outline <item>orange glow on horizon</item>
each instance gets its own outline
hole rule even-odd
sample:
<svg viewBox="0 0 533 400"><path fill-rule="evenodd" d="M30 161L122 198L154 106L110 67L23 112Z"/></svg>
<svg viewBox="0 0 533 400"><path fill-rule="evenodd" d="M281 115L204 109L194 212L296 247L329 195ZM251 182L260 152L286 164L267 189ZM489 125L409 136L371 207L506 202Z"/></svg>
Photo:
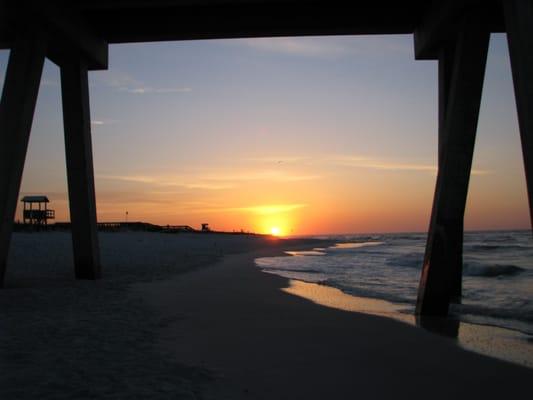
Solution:
<svg viewBox="0 0 533 400"><path fill-rule="evenodd" d="M279 236L281 235L281 231L279 227L272 227L271 230L271 234L274 236Z"/></svg>
<svg viewBox="0 0 533 400"><path fill-rule="evenodd" d="M438 171L437 72L433 63L420 63L411 57L412 38L395 35L377 38L353 37L278 38L208 41L113 46L114 70L92 78L91 102L95 104L91 122L97 221L102 222L144 222L160 225L186 225L198 230L204 222L214 231L254 233L284 237L314 235L391 232L428 232ZM482 95L491 101L482 102L464 220L465 230L529 229L531 222L506 35L491 35L490 57ZM46 67L43 72L43 89L38 101L30 140L18 200L26 195L47 195L57 223L71 220L62 144L61 107L55 107L59 69ZM9 51L0 52L0 76L5 76ZM17 201L16 220L23 221L23 203ZM345 74L356 65L358 73Z"/></svg>

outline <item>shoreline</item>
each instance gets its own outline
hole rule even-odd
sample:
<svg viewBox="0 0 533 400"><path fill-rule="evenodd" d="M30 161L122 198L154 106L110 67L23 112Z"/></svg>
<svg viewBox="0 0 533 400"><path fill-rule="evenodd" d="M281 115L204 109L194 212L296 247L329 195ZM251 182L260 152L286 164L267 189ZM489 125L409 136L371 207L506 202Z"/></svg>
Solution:
<svg viewBox="0 0 533 400"><path fill-rule="evenodd" d="M397 303L384 299L350 294L345 292L341 289L322 282L314 282L303 279L285 277L290 284L283 291L309 300L320 305L346 311L363 313L392 319L429 332L454 340L457 346L469 351L514 363L533 369L533 337L530 333L493 323L472 321L462 319L460 315L450 315L446 317L432 317L423 319L419 318L408 308L413 308L412 304ZM264 273L284 277L273 270L265 270L255 262L256 267ZM314 251L315 248L303 247L298 249L295 253ZM289 257L294 256L291 249L278 256Z"/></svg>
<svg viewBox="0 0 533 400"><path fill-rule="evenodd" d="M106 274L102 281L73 281L68 234L15 235L10 269L10 289L0 291L0 324L8 328L0 331L0 364L5 372L0 378L0 397L8 399L55 399L60 393L63 398L87 399L91 398L212 399L355 398L426 398L429 392L434 399L519 397L528 392L533 373L530 369L463 350L450 340L387 318L325 307L283 291L290 284L287 279L263 272L253 263L256 257L274 256L301 246L317 247L317 241L270 241L216 236L179 236L141 233L100 235ZM30 243L33 252L25 251Z"/></svg>
<svg viewBox="0 0 533 400"><path fill-rule="evenodd" d="M422 398L430 391L436 398L455 398L518 396L526 393L526 382L533 377L531 369L462 349L452 340L388 318L356 312L349 312L323 306L283 290L290 286L288 279L261 271L254 263L255 258L279 254L279 249L226 256L220 262L165 282L136 285L136 289L147 300L153 310L162 310L162 318L174 320L161 333L158 345L161 352L171 354L188 365L194 365L212 371L212 381L203 388L206 399L334 398L369 397ZM412 379L417 379L417 385L412 385ZM434 387L443 388L435 393ZM381 385L384 380L391 385Z"/></svg>
<svg viewBox="0 0 533 400"><path fill-rule="evenodd" d="M439 318L441 323L430 327L421 326L417 321L416 316L411 313L402 312L399 305L386 300L352 295L334 287L318 283L308 282L296 279L289 279L289 286L282 289L284 292L307 299L323 306L351 312L363 313L396 320L419 329L424 329L434 334L450 338L460 347L466 350L524 366L533 369L533 347L531 342L533 337L523 332L494 325L461 321L452 317Z"/></svg>

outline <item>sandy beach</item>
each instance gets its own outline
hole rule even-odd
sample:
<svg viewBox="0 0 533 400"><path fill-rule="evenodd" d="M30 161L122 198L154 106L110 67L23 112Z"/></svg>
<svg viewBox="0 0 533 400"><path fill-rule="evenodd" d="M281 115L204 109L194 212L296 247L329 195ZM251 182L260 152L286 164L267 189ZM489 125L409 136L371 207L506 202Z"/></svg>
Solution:
<svg viewBox="0 0 533 400"><path fill-rule="evenodd" d="M144 399L210 399L439 398L521 398L529 393L533 370L461 349L454 341L388 318L335 309L292 294L286 288L291 286L289 280L262 272L253 264L256 257L277 254L288 248L314 247L315 242L271 240L249 236L215 235L170 235L150 233L100 233L104 279L96 282L73 280L70 234L49 232L34 234L14 234L5 289L0 292L0 361L1 365L0 398L5 399L135 398Z"/></svg>

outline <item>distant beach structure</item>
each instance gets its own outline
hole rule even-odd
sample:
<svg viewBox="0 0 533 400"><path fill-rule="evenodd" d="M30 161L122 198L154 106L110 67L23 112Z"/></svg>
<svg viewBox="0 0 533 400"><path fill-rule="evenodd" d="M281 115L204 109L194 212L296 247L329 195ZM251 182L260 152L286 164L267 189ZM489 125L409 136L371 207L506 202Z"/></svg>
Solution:
<svg viewBox="0 0 533 400"><path fill-rule="evenodd" d="M24 196L20 201L24 203L23 214L23 223L26 225L34 225L43 226L47 225L49 219L55 219L55 210L49 209L48 208L49 199L43 195L36 195L34 196ZM37 206L34 207L35 203Z"/></svg>

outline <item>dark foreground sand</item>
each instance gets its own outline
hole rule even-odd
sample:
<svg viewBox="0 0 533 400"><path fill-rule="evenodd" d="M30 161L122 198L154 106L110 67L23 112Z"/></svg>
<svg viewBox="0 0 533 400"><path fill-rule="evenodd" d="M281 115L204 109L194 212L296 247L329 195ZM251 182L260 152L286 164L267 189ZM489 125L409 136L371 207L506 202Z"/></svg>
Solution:
<svg viewBox="0 0 533 400"><path fill-rule="evenodd" d="M528 398L533 380L533 370L521 367L462 350L453 341L389 319L328 308L280 291L289 284L286 279L260 272L253 264L255 253L229 256L214 266L164 282L138 286L153 308L173 322L161 331L159 346L182 362L212 371L213 380L204 385L202 395L209 399L357 399L422 398L426 399L475 398Z"/></svg>
<svg viewBox="0 0 533 400"><path fill-rule="evenodd" d="M328 308L280 290L290 285L286 279L261 272L253 263L254 257L280 253L285 246L313 246L317 243L291 242L278 243L251 237L205 235L164 235L148 233L121 233L100 235L105 277L99 282L73 281L70 237L67 233L15 234L11 252L6 289L0 291L0 399L331 399L422 398L426 399L475 398L529 398L533 370L468 352L459 348L453 341L389 319Z"/></svg>

